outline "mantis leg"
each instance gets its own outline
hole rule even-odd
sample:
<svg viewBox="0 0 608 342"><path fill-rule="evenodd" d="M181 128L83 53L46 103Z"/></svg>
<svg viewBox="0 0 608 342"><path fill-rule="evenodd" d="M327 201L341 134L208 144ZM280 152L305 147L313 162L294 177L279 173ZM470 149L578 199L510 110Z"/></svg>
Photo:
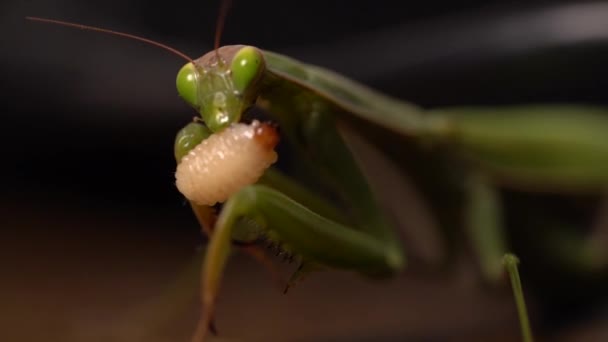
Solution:
<svg viewBox="0 0 608 342"><path fill-rule="evenodd" d="M283 286L283 280L277 268L268 257L261 246L246 244L247 245L238 246L239 250L252 257L266 268L274 280L279 286ZM201 227L202 232L209 237L212 235L213 228L217 217L213 207L203 205L199 205L191 201L190 200L190 205Z"/></svg>
<svg viewBox="0 0 608 342"><path fill-rule="evenodd" d="M503 272L503 267L502 262L503 256L506 252L506 239L503 225L501 200L497 191L483 175L476 174L469 176L468 189L468 205L465 212L466 218L465 226L468 230L472 245L481 263L481 270L485 278L493 282L497 282L501 279Z"/></svg>
<svg viewBox="0 0 608 342"><path fill-rule="evenodd" d="M205 258L202 278L203 286L202 300L204 311L194 340L200 340L207 334L213 314L215 301L218 291L222 273L234 239L253 241L262 237L271 240L287 252L296 255L303 262L317 263L331 267L357 271L372 276L385 276L399 271L405 266L401 250L390 247L366 233L326 218L316 213L280 192L265 185L251 185L241 190L226 202L214 228Z"/></svg>
<svg viewBox="0 0 608 342"><path fill-rule="evenodd" d="M528 314L521 282L518 268L519 260L516 256L510 253L506 253L502 258L502 262L509 275L516 303L520 324L522 336L522 340L525 342L533 342L533 337L528 316Z"/></svg>

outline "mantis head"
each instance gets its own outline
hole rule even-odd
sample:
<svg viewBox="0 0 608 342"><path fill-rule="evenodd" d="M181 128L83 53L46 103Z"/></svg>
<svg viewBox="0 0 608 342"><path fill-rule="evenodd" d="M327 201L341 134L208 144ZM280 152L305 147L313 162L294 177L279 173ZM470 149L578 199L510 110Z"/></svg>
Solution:
<svg viewBox="0 0 608 342"><path fill-rule="evenodd" d="M255 102L259 81L265 70L265 63L261 51L251 46L235 45L233 46L226 46L208 53L200 58L183 66L178 73L176 83L179 95L199 112L207 127L213 132L218 132L233 123L240 121L241 114Z"/></svg>

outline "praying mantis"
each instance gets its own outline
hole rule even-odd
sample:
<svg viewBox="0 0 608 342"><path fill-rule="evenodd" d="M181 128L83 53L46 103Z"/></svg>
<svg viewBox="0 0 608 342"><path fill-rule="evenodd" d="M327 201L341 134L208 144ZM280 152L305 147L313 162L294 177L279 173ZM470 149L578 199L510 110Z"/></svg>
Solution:
<svg viewBox="0 0 608 342"><path fill-rule="evenodd" d="M402 167L404 153L432 155L429 166L448 166L439 172L448 178L458 174L458 180L444 179L443 185L452 186L461 202L455 205L460 212L481 260L481 268L488 279L498 279L502 271L502 257L509 249L504 239L499 188L512 188L531 192L600 193L608 181L608 120L605 109L585 106L536 105L502 108L480 107L425 110L412 104L388 97L327 70L300 62L285 56L248 46L236 45L219 48L194 61L187 57L188 62L177 74L178 94L199 113L201 118L189 124L176 135L175 154L179 164L202 143L238 123L251 121L246 114L251 107L260 107L272 122L268 129L280 132L280 140L268 148L273 149L277 143L289 147L290 158L278 157L282 168L271 167L253 181L242 184L227 196L216 201L224 203L219 211L212 203L198 203L186 194L198 219L210 236L203 274L203 319L195 339L202 339L210 325L221 276L233 244L255 244L262 240L272 243L301 264L293 279L319 268L336 268L354 271L370 277L386 277L402 272L406 265L406 253L396 235L395 225L380 203L372 181L383 176L367 169L358 155L361 145L375 147L390 161ZM595 254L583 245L577 252ZM212 172L222 172L222 166L213 166Z"/></svg>
<svg viewBox="0 0 608 342"><path fill-rule="evenodd" d="M228 127L240 121L243 111L256 103L269 111L297 155L297 163L324 183L323 189L337 197L341 207L332 204L294 179L275 171L268 172L254 184L246 184L227 198L216 221L202 223L213 227L205 260L203 301L205 310L200 336L204 336L212 316L214 299L232 241L251 244L263 238L281 246L285 251L299 256L301 265L296 275L320 267L338 268L356 271L371 277L389 276L402 271L405 266L405 256L390 224L383 214L346 138L353 121L360 120L434 148L448 148L462 163L466 201L463 206L472 233L484 236L474 242L483 261L484 273L490 278L500 277L502 255L506 252L500 217L500 201L496 185L539 191L587 192L602 188L608 180L608 144L603 137L608 131L608 120L605 109L579 106L528 106L509 108L455 108L426 111L409 104L389 98L323 69L303 64L290 58L252 47L239 45L223 47L185 65L177 76L177 89L183 99L199 110L205 125L194 123L200 132L194 133L191 125L178 135L175 158L181 161L184 155L208 136L222 132ZM204 217L203 207L193 203L199 217Z"/></svg>

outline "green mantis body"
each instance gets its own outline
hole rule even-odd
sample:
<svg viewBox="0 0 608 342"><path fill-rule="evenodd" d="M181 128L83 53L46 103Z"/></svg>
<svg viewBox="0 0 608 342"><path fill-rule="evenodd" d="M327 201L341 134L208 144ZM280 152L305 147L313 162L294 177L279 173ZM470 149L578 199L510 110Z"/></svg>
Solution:
<svg viewBox="0 0 608 342"><path fill-rule="evenodd" d="M367 276L384 277L399 273L406 265L406 254L396 236L394 225L381 206L369 180L383 175L366 172L348 136L357 135L371 143L380 140L411 144L417 152L448 156L458 177L462 203L458 205L482 262L482 269L488 278L498 280L502 271L501 259L507 248L502 229L500 198L497 187L515 187L528 191L581 193L600 192L608 182L608 115L605 109L580 106L525 106L506 108L458 108L426 111L416 106L390 98L327 70L305 64L278 54L238 45L222 47L185 66L178 75L177 85L181 96L199 111L206 126L199 125L202 134L178 134L176 153L177 160L206 136L240 120L243 113L255 104L265 109L280 128L282 143L288 145L292 154L286 168L294 172L288 175L271 168L259 181L236 192L224 203L216 221L210 218L209 209L193 203L194 211L211 234L203 272L203 320L198 336L204 336L211 321L214 301L232 242L253 243L261 239L268 240L300 259L300 273L320 267L352 270ZM385 150L386 156L397 164L406 150L394 144ZM454 172L446 170L447 178Z"/></svg>
<svg viewBox="0 0 608 342"><path fill-rule="evenodd" d="M255 244L261 240L280 246L280 250L297 259L301 265L289 284L303 274L319 268L334 268L354 271L373 278L394 276L406 268L407 254L397 236L397 226L378 195L373 180L385 177L383 172L369 168L359 154L362 141L371 146L401 170L414 170L433 193L433 215L442 216L441 224L465 226L480 260L482 271L488 279L496 281L501 277L503 256L508 249L503 230L502 208L499 190L504 187L532 192L581 193L601 193L608 182L608 109L583 106L537 105L502 108L450 108L429 110L386 96L325 69L305 64L285 56L248 46L236 45L223 47L185 65L178 74L177 86L180 96L198 111L203 119L189 124L177 134L174 156L179 163L185 155L210 136L244 120L244 114L253 106L262 108L279 129L281 142L289 151L289 155L279 155L280 168L271 167L255 184L249 184L229 196L217 214L214 207L190 201L194 212L210 238L204 261L202 298L204 310L195 340L203 338L210 327L222 273L233 245ZM568 249L570 258L592 267L604 261L603 255L585 243ZM514 258L505 258L510 269L517 263ZM441 204L450 203L446 215Z"/></svg>

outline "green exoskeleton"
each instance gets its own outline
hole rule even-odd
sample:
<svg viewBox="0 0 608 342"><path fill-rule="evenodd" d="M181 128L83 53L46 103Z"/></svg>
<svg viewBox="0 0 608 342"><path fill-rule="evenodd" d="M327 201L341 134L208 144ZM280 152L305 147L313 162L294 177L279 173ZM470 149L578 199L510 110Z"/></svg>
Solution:
<svg viewBox="0 0 608 342"><path fill-rule="evenodd" d="M608 182L608 119L605 109L579 106L526 106L507 108L456 108L428 111L383 95L329 71L274 53L243 45L223 47L185 65L176 77L179 95L200 113L203 123L191 123L179 134L176 143L176 157L178 161L208 136L220 133L243 120L244 111L256 105L266 110L281 132L281 142L289 146L292 152L287 167L306 174L307 183L271 167L255 184L245 184L226 199L216 220L209 218L207 203L192 203L198 217L208 217L202 223L209 226L210 240L204 263L203 284L203 320L198 336L204 336L210 322L222 272L233 243L246 244L268 239L301 261L300 273L320 267L352 270L371 277L389 276L401 272L406 267L406 254L396 236L394 227L379 203L369 179L383 174L367 174L351 144L353 134L369 140L383 133L386 139L399 137L429 153L447 154L460 175L463 198L461 208L486 276L491 279L499 278L502 271L501 260L508 247L503 237L499 187L515 187L532 191L599 192ZM391 157L405 152L398 148L386 153ZM579 253L588 253L587 246L581 246ZM368 131L356 130L364 122ZM509 256L510 266L516 263Z"/></svg>

